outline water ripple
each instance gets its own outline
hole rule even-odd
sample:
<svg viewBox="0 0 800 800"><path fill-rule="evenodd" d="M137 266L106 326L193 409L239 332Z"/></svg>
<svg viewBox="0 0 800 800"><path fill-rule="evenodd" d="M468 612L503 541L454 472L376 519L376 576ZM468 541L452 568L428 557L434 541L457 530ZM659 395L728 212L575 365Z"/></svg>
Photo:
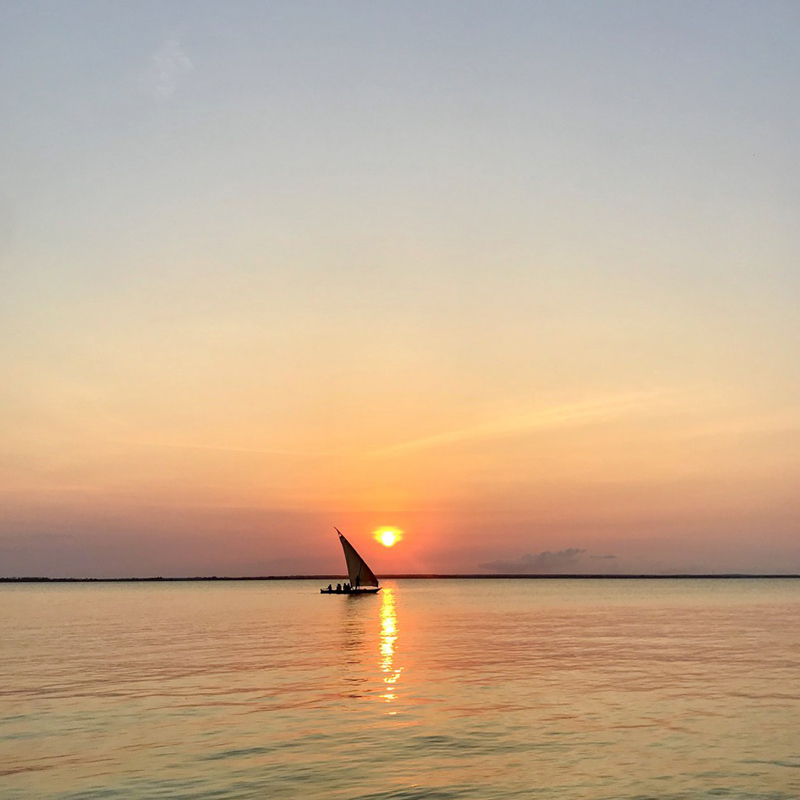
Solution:
<svg viewBox="0 0 800 800"><path fill-rule="evenodd" d="M0 757L3 800L410 800L434 799L649 800L796 800L800 795L800 668L800 583L762 581L756 586L669 582L408 582L388 586L386 595L361 604L318 597L304 581L278 585L48 586L22 591L3 589L0 629Z"/></svg>

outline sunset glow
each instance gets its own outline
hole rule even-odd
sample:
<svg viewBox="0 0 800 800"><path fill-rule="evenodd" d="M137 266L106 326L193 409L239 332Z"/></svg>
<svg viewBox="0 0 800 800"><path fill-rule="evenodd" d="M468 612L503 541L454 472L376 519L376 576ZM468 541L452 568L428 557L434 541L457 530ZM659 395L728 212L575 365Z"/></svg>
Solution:
<svg viewBox="0 0 800 800"><path fill-rule="evenodd" d="M388 548L394 546L402 537L402 532L395 528L381 528L374 533L374 538L383 545Z"/></svg>

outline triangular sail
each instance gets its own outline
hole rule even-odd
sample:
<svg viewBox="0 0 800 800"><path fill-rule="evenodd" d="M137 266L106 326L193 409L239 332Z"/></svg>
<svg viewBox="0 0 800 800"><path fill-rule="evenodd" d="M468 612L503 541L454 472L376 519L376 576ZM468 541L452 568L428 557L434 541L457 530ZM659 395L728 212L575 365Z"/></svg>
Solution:
<svg viewBox="0 0 800 800"><path fill-rule="evenodd" d="M379 586L378 580L366 563L339 530L335 529L338 533L345 557L347 565L350 584L353 589L366 586L377 587Z"/></svg>

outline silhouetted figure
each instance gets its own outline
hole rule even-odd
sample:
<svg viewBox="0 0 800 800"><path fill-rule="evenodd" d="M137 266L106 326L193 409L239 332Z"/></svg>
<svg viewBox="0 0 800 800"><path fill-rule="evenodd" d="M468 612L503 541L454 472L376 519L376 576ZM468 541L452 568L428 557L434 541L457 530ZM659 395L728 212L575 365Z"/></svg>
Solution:
<svg viewBox="0 0 800 800"><path fill-rule="evenodd" d="M349 583L345 583L344 586L344 591L347 593L351 592L350 591L350 585Z"/></svg>
<svg viewBox="0 0 800 800"><path fill-rule="evenodd" d="M327 588L330 593L332 590L332 584L329 584Z"/></svg>
<svg viewBox="0 0 800 800"><path fill-rule="evenodd" d="M337 593L341 593L342 591L342 587L341 583L337 583L336 591Z"/></svg>

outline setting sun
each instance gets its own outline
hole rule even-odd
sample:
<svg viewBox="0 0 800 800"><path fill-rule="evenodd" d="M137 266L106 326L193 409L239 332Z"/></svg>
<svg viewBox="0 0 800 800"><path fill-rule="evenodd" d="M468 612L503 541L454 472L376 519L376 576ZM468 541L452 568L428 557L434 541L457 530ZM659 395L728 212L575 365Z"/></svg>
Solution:
<svg viewBox="0 0 800 800"><path fill-rule="evenodd" d="M402 537L402 531L395 528L384 527L375 531L374 536L375 539L386 547L391 547L399 541Z"/></svg>

